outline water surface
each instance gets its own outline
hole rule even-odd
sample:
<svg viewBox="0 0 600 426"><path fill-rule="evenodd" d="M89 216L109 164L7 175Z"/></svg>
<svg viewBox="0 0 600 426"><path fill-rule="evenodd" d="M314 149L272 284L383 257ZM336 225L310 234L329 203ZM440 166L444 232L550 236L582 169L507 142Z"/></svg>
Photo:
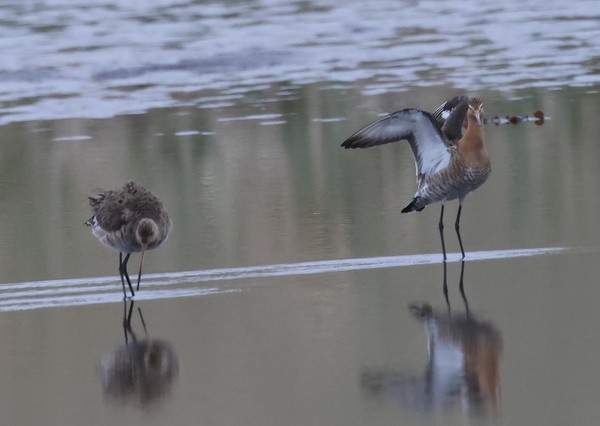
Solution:
<svg viewBox="0 0 600 426"><path fill-rule="evenodd" d="M377 95L443 85L472 90L515 90L536 87L591 86L600 82L598 75L600 48L594 41L600 37L599 14L594 0L574 0L567 5L557 0L546 2L542 9L535 0L495 2L467 1L458 6L449 1L405 1L379 0L374 2L290 1L199 2L167 0L152 3L103 0L65 3L51 0L40 2L4 2L0 9L2 19L0 34L5 59L0 66L0 123L52 118L83 117L96 118L143 112L154 108L186 105L203 108L231 107L237 100L248 101L249 92L260 88L267 91L277 82L277 90L253 101L264 105L293 98L293 89L317 82L330 82L330 88L358 88L363 95Z"/></svg>
<svg viewBox="0 0 600 426"><path fill-rule="evenodd" d="M204 424L208 425L405 424L594 424L600 421L597 323L599 230L597 225L600 146L598 59L598 18L594 2L547 3L542 11L534 2L396 2L175 2L143 3L46 1L2 4L0 30L6 59L0 66L0 201L0 331L4 342L0 357L0 411L6 424ZM450 97L467 92L481 95L488 115L547 113L545 125L488 126L484 131L494 170L487 183L465 201L461 229L468 260L461 264L452 225L457 205L446 207L448 264L443 268L437 225L439 206L429 206L420 214L400 215L415 191L413 159L404 143L350 152L338 145L356 130L384 113L411 106L431 110ZM167 243L147 255L143 282L128 323L117 272L117 254L100 245L83 225L90 215L86 195L93 188L116 188L132 178L161 196L175 225Z"/></svg>

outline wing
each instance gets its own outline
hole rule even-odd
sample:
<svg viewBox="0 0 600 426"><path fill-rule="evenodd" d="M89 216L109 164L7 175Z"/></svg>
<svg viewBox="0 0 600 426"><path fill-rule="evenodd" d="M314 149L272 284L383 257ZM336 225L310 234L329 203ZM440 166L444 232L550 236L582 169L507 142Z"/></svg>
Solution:
<svg viewBox="0 0 600 426"><path fill-rule="evenodd" d="M106 192L97 193L88 197L91 209L94 215L95 221L92 222L92 225L96 225L108 232L112 232L119 229L127 219L130 212L127 206L127 202L122 193L117 193L114 191L104 191Z"/></svg>
<svg viewBox="0 0 600 426"><path fill-rule="evenodd" d="M365 148L404 140L408 141L413 152L418 176L427 175L435 172L448 165L451 155L447 148L448 142L432 116L426 112L414 109L405 109L388 115L356 132L341 145L345 148Z"/></svg>
<svg viewBox="0 0 600 426"><path fill-rule="evenodd" d="M457 96L442 104L433 114L434 119L446 137L448 141L453 142L459 140L462 136L462 129L468 107L469 96Z"/></svg>

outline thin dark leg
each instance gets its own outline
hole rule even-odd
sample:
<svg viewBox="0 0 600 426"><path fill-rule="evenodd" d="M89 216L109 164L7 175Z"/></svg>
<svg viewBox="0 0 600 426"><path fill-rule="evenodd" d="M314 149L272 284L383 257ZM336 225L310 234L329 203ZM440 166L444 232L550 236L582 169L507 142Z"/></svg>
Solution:
<svg viewBox="0 0 600 426"><path fill-rule="evenodd" d="M127 252L127 254L123 260L121 251L119 254L119 263L120 261L119 270L120 274L124 293L124 297L127 298L125 286L125 280L126 280L131 292L132 298L135 294L127 270L127 263L129 259L131 254Z"/></svg>
<svg viewBox="0 0 600 426"><path fill-rule="evenodd" d="M140 307L138 307L138 311L143 327L146 338L146 340L149 340L149 338L145 321Z"/></svg>
<svg viewBox="0 0 600 426"><path fill-rule="evenodd" d="M443 263L443 291L445 298L448 310L449 312L450 310L450 306L448 294L447 277L447 264L445 260Z"/></svg>
<svg viewBox="0 0 600 426"><path fill-rule="evenodd" d="M141 275L142 269L140 264L139 274L138 272L138 278L137 282L136 291L139 291L139 288L141 279Z"/></svg>
<svg viewBox="0 0 600 426"><path fill-rule="evenodd" d="M443 232L444 226L443 222L444 208L444 204L442 204L441 207L441 212L438 226L440 234L441 241L443 253L443 258L445 262L447 258L446 255L446 251L444 237Z"/></svg>
<svg viewBox="0 0 600 426"><path fill-rule="evenodd" d="M122 264L122 252L119 252L119 272L122 284L124 296L124 299L126 299L125 281L123 273ZM125 320L125 316L124 314L124 318Z"/></svg>
<svg viewBox="0 0 600 426"><path fill-rule="evenodd" d="M465 253L460 232L460 220L462 208L462 203L460 203L459 206L457 215L455 223L455 228L460 246L463 260L465 257Z"/></svg>
<svg viewBox="0 0 600 426"><path fill-rule="evenodd" d="M461 269L459 285L460 292L465 305L465 309L468 317L469 311L469 307L468 302L464 289L464 276L465 262L464 259L461 263Z"/></svg>
<svg viewBox="0 0 600 426"><path fill-rule="evenodd" d="M123 321L122 326L123 326L125 342L127 343L128 341L127 312L127 301L124 297L123 302Z"/></svg>
<svg viewBox="0 0 600 426"><path fill-rule="evenodd" d="M126 298L123 302L124 303L123 318L123 326L125 338L125 342L128 343L128 337L130 333L135 343L136 337L132 330L131 325L131 319L133 312L134 301L132 299L131 301L128 313L127 312L127 305L128 303Z"/></svg>

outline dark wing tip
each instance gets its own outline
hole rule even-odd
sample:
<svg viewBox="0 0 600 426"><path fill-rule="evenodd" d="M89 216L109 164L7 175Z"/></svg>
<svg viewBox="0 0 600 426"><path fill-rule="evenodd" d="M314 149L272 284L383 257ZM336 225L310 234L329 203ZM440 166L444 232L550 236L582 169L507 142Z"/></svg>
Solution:
<svg viewBox="0 0 600 426"><path fill-rule="evenodd" d="M468 109L469 103L473 98L463 95L457 96L447 101L443 104L433 113L433 117L436 123L448 140L452 142L458 140L462 135L462 128L466 113Z"/></svg>
<svg viewBox="0 0 600 426"><path fill-rule="evenodd" d="M347 149L366 148L396 142L402 140L411 138L414 129L414 125L410 116L415 113L427 115L429 114L415 109L404 109L387 115L360 129L342 143L341 146Z"/></svg>
<svg viewBox="0 0 600 426"><path fill-rule="evenodd" d="M346 149L367 148L380 145L391 143L400 140L399 138L386 138L372 137L366 134L362 134L357 133L349 138L340 145Z"/></svg>
<svg viewBox="0 0 600 426"><path fill-rule="evenodd" d="M367 125L357 131L343 142L341 146L346 149L368 148L376 145L381 144L377 136L377 132L375 132L375 138L372 131L372 130L378 126L390 116L385 117Z"/></svg>
<svg viewBox="0 0 600 426"><path fill-rule="evenodd" d="M460 95L453 98L445 102L437 108L432 115L441 128L447 117L459 104L464 103L469 101L469 97L464 95Z"/></svg>
<svg viewBox="0 0 600 426"><path fill-rule="evenodd" d="M370 139L365 138L361 135L357 135L355 134L342 143L341 146L346 149L350 149L365 148L370 147L376 145Z"/></svg>
<svg viewBox="0 0 600 426"><path fill-rule="evenodd" d="M341 144L341 148L342 147L346 149L353 149L358 147L353 145L352 137L351 137L349 138Z"/></svg>

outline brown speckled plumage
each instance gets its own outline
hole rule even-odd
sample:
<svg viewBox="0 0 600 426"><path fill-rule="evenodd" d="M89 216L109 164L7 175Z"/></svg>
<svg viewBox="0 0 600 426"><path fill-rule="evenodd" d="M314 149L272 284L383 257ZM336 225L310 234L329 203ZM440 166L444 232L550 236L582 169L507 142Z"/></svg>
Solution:
<svg viewBox="0 0 600 426"><path fill-rule="evenodd" d="M161 201L149 191L133 182L128 182L121 190L107 191L99 191L89 196L89 202L93 215L85 224L92 227L92 231L102 244L120 252L120 261L119 270L125 291L123 278L127 279L133 297L134 293L130 282L126 267L130 254L136 252L142 252L142 260L140 264L140 272L138 276L138 290L141 273L144 251L156 248L166 240L170 232L171 222ZM122 253L127 253L124 262L122 258Z"/></svg>

